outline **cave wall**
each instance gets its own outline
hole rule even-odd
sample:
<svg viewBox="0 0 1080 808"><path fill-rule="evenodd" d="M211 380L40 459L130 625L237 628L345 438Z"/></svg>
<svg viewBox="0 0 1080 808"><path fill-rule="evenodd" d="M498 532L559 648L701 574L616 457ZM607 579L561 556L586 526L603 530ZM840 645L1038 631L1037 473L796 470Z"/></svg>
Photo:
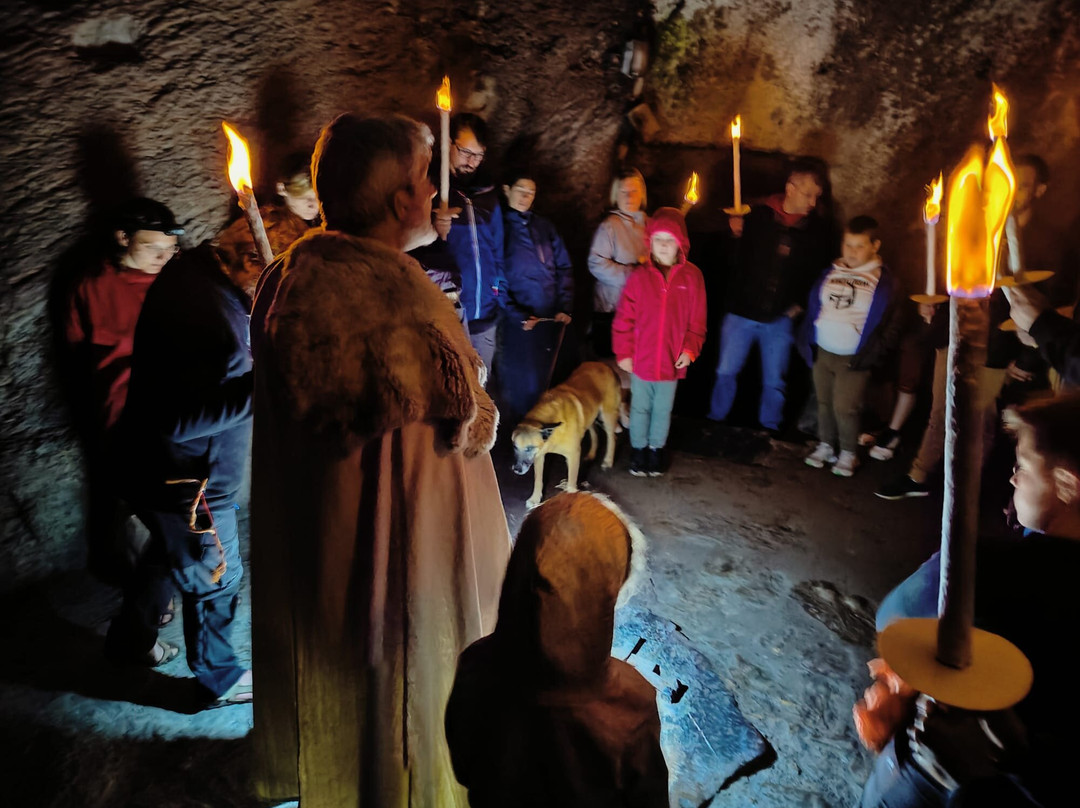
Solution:
<svg viewBox="0 0 1080 808"><path fill-rule="evenodd" d="M1050 164L1052 179L1041 211L1075 246L1080 205L1080 6L1072 0L915 0L903 3L874 0L793 3L780 0L659 0L656 7L657 34L645 93L661 125L654 142L700 148L729 143L728 126L737 112L743 116L744 173L776 152L820 157L827 164L836 214L842 218L869 211L884 225L886 257L915 285L919 284L922 188L943 169L946 175L970 144L984 138L991 82L999 82L1011 100L1009 141L1014 155L1037 152ZM729 154L709 179L710 203L731 205ZM775 173L766 173L756 186L750 177L749 194L777 191Z"/></svg>
<svg viewBox="0 0 1080 808"><path fill-rule="evenodd" d="M0 48L0 218L5 260L0 267L0 588L82 562L81 457L54 373L49 301L59 270L77 260L80 241L102 208L136 191L166 201L187 229L186 247L213 235L232 214L220 120L232 121L251 140L258 182L278 157L296 148L310 148L323 124L341 111L401 111L435 123L431 99L443 72L450 74L459 106L485 114L493 127L492 164L529 160L542 176L537 208L553 216L579 260L602 212L617 143L648 166L651 206L675 202L685 169L703 163L706 195L694 217L730 203L727 125L736 112L743 114L748 195L774 191L784 154L814 155L827 162L838 215L872 211L886 224L886 251L903 272L916 278L922 185L981 135L991 80L1000 81L1013 99L1012 149L1042 153L1055 173L1045 208L1074 235L1080 186L1080 38L1073 0L925 0L904 4L865 0L661 0L652 7L640 0L520 0L510 3L421 0L343 0L75 2L15 0L8 3ZM636 37L650 42L651 56L640 98L620 70L625 41ZM649 104L660 129L643 145L623 114L639 103Z"/></svg>
<svg viewBox="0 0 1080 808"><path fill-rule="evenodd" d="M179 2L172 0L57 2L5 2L5 28L0 49L0 167L3 246L0 369L0 588L83 561L81 454L57 383L48 300L59 267L66 266L95 213L134 191L167 202L187 230L180 243L188 247L216 233L229 217L232 198L225 174L226 145L219 123L226 118L249 138L257 173L294 148L311 148L322 126L341 111L404 112L437 124L433 96L444 72L450 75L457 105L485 115L492 125L494 161L506 150L537 165L542 174L540 209L564 207L559 220L588 216L594 224L605 204L612 152L630 82L618 72L627 24L645 7L635 0L585 4L564 0L522 0L512 3L455 3L436 0L319 0Z"/></svg>

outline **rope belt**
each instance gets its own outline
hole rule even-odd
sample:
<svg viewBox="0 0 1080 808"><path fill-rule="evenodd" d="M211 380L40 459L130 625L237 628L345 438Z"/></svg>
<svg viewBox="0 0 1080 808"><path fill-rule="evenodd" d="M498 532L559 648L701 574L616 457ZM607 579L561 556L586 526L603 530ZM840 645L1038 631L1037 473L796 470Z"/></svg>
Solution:
<svg viewBox="0 0 1080 808"><path fill-rule="evenodd" d="M204 534L208 533L212 535L220 558L220 562L211 574L211 581L215 584L219 583L227 568L227 564L224 549L219 538L213 516L205 497L205 491L208 484L208 479L194 479L186 479L166 480L166 485L184 485L197 484L199 488L188 510L188 525L191 532L199 534ZM201 505L207 517L209 526L205 528L197 528L198 509Z"/></svg>

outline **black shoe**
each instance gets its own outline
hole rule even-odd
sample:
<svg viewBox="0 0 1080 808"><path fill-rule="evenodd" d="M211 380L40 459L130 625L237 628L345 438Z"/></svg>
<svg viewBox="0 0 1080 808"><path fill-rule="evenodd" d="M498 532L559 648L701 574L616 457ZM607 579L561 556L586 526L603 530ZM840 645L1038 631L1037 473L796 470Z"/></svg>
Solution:
<svg viewBox="0 0 1080 808"><path fill-rule="evenodd" d="M664 475L663 466L662 448L653 448L651 447L647 450L645 468L649 477L656 477Z"/></svg>
<svg viewBox="0 0 1080 808"><path fill-rule="evenodd" d="M632 449L630 461L629 472L631 475L639 477L647 476L648 472L648 458L646 449Z"/></svg>
<svg viewBox="0 0 1080 808"><path fill-rule="evenodd" d="M905 498L925 497L930 494L930 487L924 483L918 483L905 474L898 479L884 485L874 494L880 498L888 500L897 500Z"/></svg>

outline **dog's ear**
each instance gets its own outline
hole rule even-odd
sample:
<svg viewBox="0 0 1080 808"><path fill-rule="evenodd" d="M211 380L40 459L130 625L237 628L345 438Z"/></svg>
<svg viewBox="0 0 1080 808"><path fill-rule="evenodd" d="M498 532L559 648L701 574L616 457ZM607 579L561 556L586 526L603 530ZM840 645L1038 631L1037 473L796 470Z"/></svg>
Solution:
<svg viewBox="0 0 1080 808"><path fill-rule="evenodd" d="M562 422L558 422L554 423L541 424L540 433L544 441L548 440L553 432L557 427L561 426Z"/></svg>

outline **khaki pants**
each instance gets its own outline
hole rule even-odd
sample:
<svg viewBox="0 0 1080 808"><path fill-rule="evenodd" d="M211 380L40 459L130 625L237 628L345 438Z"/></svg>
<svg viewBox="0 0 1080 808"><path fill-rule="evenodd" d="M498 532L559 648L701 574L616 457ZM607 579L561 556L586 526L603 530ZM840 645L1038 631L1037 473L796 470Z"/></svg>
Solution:
<svg viewBox="0 0 1080 808"><path fill-rule="evenodd" d="M948 354L948 348L938 348L935 355L931 413L919 449L909 472L910 478L919 483L925 483L928 477L937 469L943 458L944 451L946 394ZM985 411L983 454L984 461L991 448L996 427L997 412L996 401L1004 384L1006 369L979 368L978 383L979 407Z"/></svg>
<svg viewBox="0 0 1080 808"><path fill-rule="evenodd" d="M853 453L857 451L861 411L870 374L870 370L853 370L849 367L852 357L834 354L819 347L812 370L818 408L818 439L833 447Z"/></svg>

